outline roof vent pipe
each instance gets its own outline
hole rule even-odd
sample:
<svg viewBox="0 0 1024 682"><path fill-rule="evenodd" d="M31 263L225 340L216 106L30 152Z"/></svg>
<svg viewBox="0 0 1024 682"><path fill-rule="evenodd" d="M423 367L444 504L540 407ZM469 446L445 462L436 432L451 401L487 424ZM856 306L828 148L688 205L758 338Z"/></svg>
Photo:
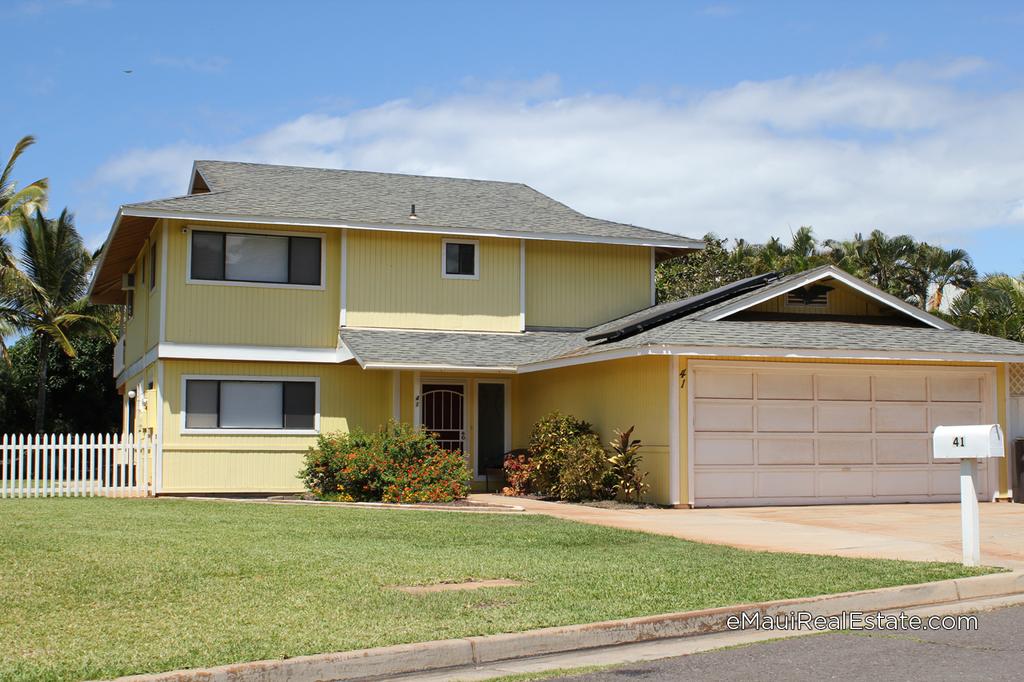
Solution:
<svg viewBox="0 0 1024 682"><path fill-rule="evenodd" d="M416 213L416 205L412 203L409 218L412 219L418 219L418 217Z"/></svg>

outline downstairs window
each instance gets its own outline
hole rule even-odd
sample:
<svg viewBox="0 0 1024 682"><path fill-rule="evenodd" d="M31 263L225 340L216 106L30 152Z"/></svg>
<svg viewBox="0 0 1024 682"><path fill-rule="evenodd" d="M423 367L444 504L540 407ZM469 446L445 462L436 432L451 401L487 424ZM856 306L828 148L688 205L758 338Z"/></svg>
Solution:
<svg viewBox="0 0 1024 682"><path fill-rule="evenodd" d="M185 381L185 428L191 430L250 430L315 431L318 411L315 380L280 381L256 379L216 379L196 378Z"/></svg>

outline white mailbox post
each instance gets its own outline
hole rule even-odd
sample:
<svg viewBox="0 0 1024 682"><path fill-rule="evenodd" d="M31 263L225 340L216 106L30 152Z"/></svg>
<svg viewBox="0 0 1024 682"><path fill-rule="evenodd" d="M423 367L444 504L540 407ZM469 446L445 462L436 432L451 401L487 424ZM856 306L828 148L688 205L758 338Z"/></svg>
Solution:
<svg viewBox="0 0 1024 682"><path fill-rule="evenodd" d="M933 457L937 460L960 459L963 565L968 566L980 566L979 511L975 481L977 477L977 461L981 458L1004 457L1003 434L998 424L981 425L937 426L933 435Z"/></svg>

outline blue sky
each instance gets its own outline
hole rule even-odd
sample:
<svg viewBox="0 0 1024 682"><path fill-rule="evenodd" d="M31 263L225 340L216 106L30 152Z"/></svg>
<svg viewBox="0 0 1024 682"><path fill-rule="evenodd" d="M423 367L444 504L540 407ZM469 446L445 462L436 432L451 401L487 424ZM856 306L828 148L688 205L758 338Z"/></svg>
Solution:
<svg viewBox="0 0 1024 682"><path fill-rule="evenodd" d="M99 246L119 204L184 192L192 158L220 158L524 181L589 214L697 236L708 231L760 241L810 223L821 236L839 237L876 228L970 249L982 270L1024 271L1024 49L1024 8L1019 3L621 2L119 2L115 0L3 0L7 95L0 106L0 145L7 147L26 132L40 139L18 165L18 178L51 177L53 212L68 204L91 245Z"/></svg>

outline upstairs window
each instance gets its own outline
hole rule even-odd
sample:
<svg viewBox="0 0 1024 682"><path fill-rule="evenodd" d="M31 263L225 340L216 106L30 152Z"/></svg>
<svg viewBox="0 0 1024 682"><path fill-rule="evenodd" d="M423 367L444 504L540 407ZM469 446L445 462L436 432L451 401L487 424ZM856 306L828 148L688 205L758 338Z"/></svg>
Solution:
<svg viewBox="0 0 1024 682"><path fill-rule="evenodd" d="M296 380L278 381L258 379L210 378L186 378L185 385L185 430L214 430L312 432L316 430L317 393L315 380Z"/></svg>
<svg viewBox="0 0 1024 682"><path fill-rule="evenodd" d="M477 279L479 275L479 246L477 241L453 240L443 240L442 261L442 276L446 278L460 279Z"/></svg>
<svg viewBox="0 0 1024 682"><path fill-rule="evenodd" d="M211 281L320 287L322 283L322 261L323 241L321 237L310 237L250 234L192 230L191 235L191 256L190 279L197 281Z"/></svg>
<svg viewBox="0 0 1024 682"><path fill-rule="evenodd" d="M151 247L150 254L150 279L149 286L151 291L156 288L156 273L157 269L156 265L157 261L157 243L154 241Z"/></svg>

